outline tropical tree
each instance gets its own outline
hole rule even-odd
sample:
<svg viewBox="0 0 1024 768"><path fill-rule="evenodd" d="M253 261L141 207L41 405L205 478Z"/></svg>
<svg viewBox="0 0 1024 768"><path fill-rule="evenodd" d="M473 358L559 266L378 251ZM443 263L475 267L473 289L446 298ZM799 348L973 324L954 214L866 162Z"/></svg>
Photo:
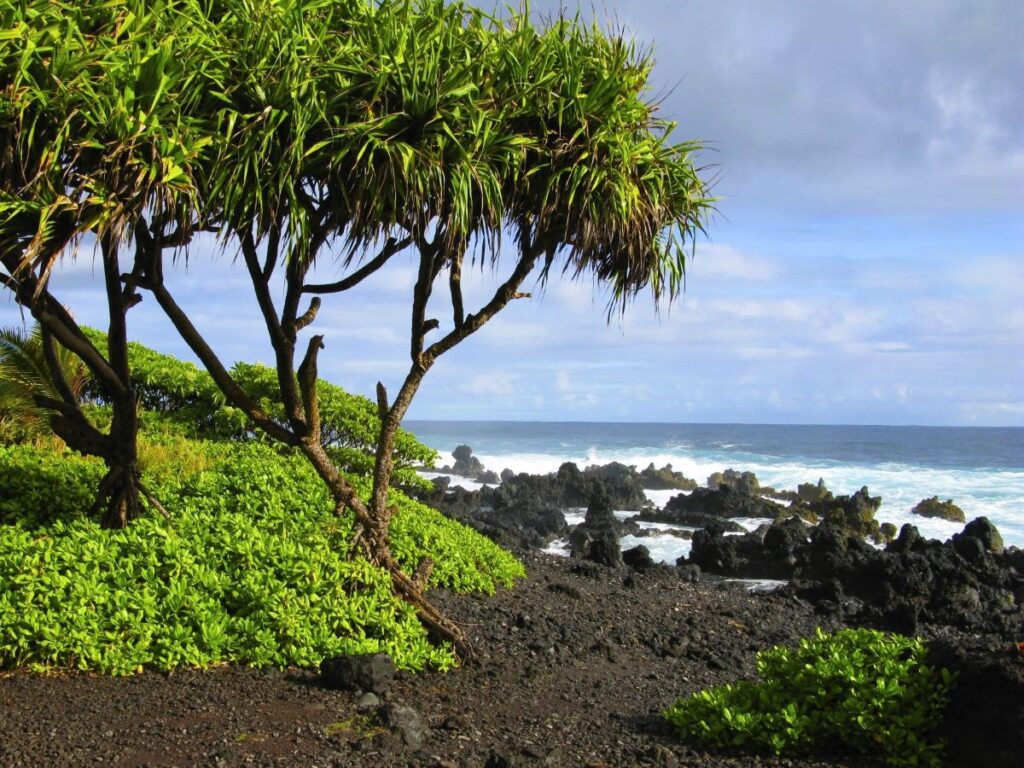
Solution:
<svg viewBox="0 0 1024 768"><path fill-rule="evenodd" d="M102 512L104 526L122 526L141 513L140 492L160 507L140 479L137 447L138 405L127 357L127 312L141 299L134 287L121 283L120 259L126 237L145 214L174 229L157 242L160 248L177 248L191 237L189 164L203 148L201 138L182 121L203 57L189 58L190 47L179 41L170 55L176 19L190 17L174 2L68 3L45 0L0 0L0 281L39 323L42 351L52 388L33 397L37 406L47 409L52 430L76 451L102 458L109 468L98 490L95 510ZM105 348L96 347L51 289L50 277L59 261L73 254L84 239L92 243L101 265L109 319ZM113 409L109 431L100 431L81 410L79 394L64 375L61 348L80 358Z"/></svg>
<svg viewBox="0 0 1024 768"><path fill-rule="evenodd" d="M678 296L688 253L713 203L692 155L697 142L672 143L673 124L659 118L646 91L652 60L622 35L564 17L536 27L525 9L495 18L461 3L438 0L173 0L79 3L72 10L55 2L2 0L0 129L10 150L0 158L0 278L55 340L77 354L111 393L122 427L69 445L105 457L114 478L101 494L134 497L140 485L130 449L136 397L127 363L125 312L145 291L150 292L230 403L268 436L302 452L331 491L336 514L356 517L356 549L390 573L395 591L415 606L423 622L466 653L465 637L421 593L431 563L405 574L390 551L395 435L425 375L441 356L466 340L514 300L530 297L523 285L556 275L591 280L610 291L610 317L646 289L655 301ZM325 449L317 368L325 337L310 330L325 298L351 291L401 253L410 253L418 268L410 300L409 369L393 399L379 383L376 401L381 424L376 440L372 491L365 497ZM201 230L213 230L246 267L274 356L278 407L266 407L266 387L258 396L224 365L164 279L165 261ZM88 236L99 246L110 311L108 358L101 355L47 290L50 271L70 246ZM497 288L477 307L468 307L462 288L462 271L473 264L499 273ZM73 398L62 395L54 422L77 419ZM333 278L317 283L314 269L333 259L339 268ZM448 318L432 317L439 300Z"/></svg>
<svg viewBox="0 0 1024 768"><path fill-rule="evenodd" d="M651 57L621 37L564 17L538 29L523 10L498 20L459 3L430 0L247 3L221 3L213 32L234 55L233 68L208 91L217 94L217 131L208 160L196 168L199 209L241 253L275 356L278 390L285 418L273 418L233 377L164 282L158 231L137 229L137 262L128 283L149 290L229 400L270 436L301 450L330 489L338 514L355 514L358 544L371 560L391 573L395 590L417 607L422 621L466 652L464 635L421 595L425 562L414 577L401 571L390 551L388 530L394 507L389 500L395 435L425 375L441 356L472 335L512 301L530 296L520 289L531 276L542 282L555 273L592 280L611 289L610 315L646 289L654 300L675 298L681 288L688 249L703 228L712 200L691 155L696 142L671 143L672 124L658 118L646 93ZM419 272L410 300L410 368L393 400L379 383L376 394L382 425L376 447L372 494L365 499L332 461L321 442L317 362L324 343L322 334L299 337L315 320L323 297L350 291L405 249L415 254ZM469 312L460 285L464 266L481 262L506 275L488 300ZM312 283L312 269L327 256L341 264L335 281ZM447 292L450 321L429 317L435 289ZM277 306L271 281L283 273L284 298Z"/></svg>

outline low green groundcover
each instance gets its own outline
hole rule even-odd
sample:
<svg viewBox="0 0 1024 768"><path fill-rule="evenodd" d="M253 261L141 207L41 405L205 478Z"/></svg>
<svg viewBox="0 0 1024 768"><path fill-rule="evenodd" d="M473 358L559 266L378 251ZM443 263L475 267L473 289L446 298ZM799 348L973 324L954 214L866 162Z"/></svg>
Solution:
<svg viewBox="0 0 1024 768"><path fill-rule="evenodd" d="M704 745L731 746L766 752L808 752L818 748L841 747L863 753L881 755L890 766L940 766L943 745L934 733L943 717L953 676L948 670L934 668L925 663L926 650L922 640L865 629L845 629L829 636L819 630L814 638L803 640L797 649L778 647L758 653L757 668L762 682L745 681L699 692L679 701L664 714L683 738Z"/></svg>
<svg viewBox="0 0 1024 768"><path fill-rule="evenodd" d="M60 666L118 674L225 663L311 667L333 654L386 652L404 669L447 669L456 662L450 647L432 645L410 606L392 596L389 575L360 558L347 558L353 520L334 517L326 489L300 456L284 456L260 442L206 442L166 434L150 439L143 447L153 466L146 481L170 513L169 520L153 512L122 530L104 530L86 516L104 467L98 461L32 444L0 447L0 668ZM524 574L521 564L486 538L395 491L391 501L399 507L392 524L393 549L402 566L411 572L425 555L435 560L430 586L488 593ZM369 493L369 479L355 479L362 492Z"/></svg>

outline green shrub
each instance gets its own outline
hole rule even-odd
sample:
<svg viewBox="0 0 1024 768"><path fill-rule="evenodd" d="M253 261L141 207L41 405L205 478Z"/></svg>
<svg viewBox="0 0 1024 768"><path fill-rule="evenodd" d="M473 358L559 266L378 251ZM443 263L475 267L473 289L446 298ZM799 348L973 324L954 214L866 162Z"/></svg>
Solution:
<svg viewBox="0 0 1024 768"><path fill-rule="evenodd" d="M144 423L152 429L157 423L173 424L188 435L205 439L249 440L257 437L243 412L229 405L209 374L192 364L133 342L128 345L131 371L139 393ZM375 445L381 427L377 406L367 398L352 394L324 380L318 380L318 391L321 413L321 440L342 471L357 474L369 474L373 468ZM236 362L231 372L238 384L263 410L279 419L284 420L276 371L265 365ZM402 488L426 485L412 467L433 465L438 455L404 429L396 435L394 483ZM102 332L86 328L85 332L94 344L105 349L106 337ZM94 389L90 394L96 400L103 402L103 393Z"/></svg>
<svg viewBox="0 0 1024 768"><path fill-rule="evenodd" d="M282 456L265 444L186 441L163 453L163 471L149 474L153 491L171 512L171 520L150 514L122 530L104 530L85 516L104 466L98 460L26 446L0 447L0 551L0 669L42 664L125 675L144 668L164 670L229 662L263 665L312 667L332 654L386 652L404 669L449 668L455 661L450 648L431 645L413 610L393 595L387 573L348 553L353 526L351 517L334 517L326 489L300 456ZM523 574L521 565L489 540L396 492L391 496L399 511L393 522L394 554L411 570L425 555L437 562L430 584L454 589L491 591ZM360 479L361 490L369 492L369 479Z"/></svg>
<svg viewBox="0 0 1024 768"><path fill-rule="evenodd" d="M923 641L866 629L846 629L829 636L818 630L814 638L804 639L796 650L780 646L758 654L757 667L762 682L744 681L699 692L679 701L664 714L683 738L700 744L741 747L756 751L805 752L818 748L839 746L862 753L880 753L890 766L935 766L941 764L942 743L933 734L942 719L952 681L952 673L927 666Z"/></svg>

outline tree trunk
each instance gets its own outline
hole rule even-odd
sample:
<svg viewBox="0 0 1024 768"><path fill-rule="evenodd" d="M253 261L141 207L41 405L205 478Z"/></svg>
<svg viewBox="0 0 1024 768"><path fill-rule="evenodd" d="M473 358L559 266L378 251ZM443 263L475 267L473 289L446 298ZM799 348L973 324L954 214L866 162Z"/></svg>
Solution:
<svg viewBox="0 0 1024 768"><path fill-rule="evenodd" d="M314 434L301 442L302 451L327 486L335 503L335 515L341 516L351 511L355 517L355 544L372 564L389 572L395 594L414 608L419 619L434 641L451 642L458 656L464 660L472 658L472 650L465 633L430 602L424 594L426 578L416 579L404 573L390 550L389 524L393 509L388 509L386 515L379 515L373 507L366 504L352 486L343 479ZM426 570L433 566L429 563L425 563Z"/></svg>
<svg viewBox="0 0 1024 768"><path fill-rule="evenodd" d="M93 512L102 512L101 525L105 528L123 528L130 522L140 517L142 513L141 498L141 475L138 465L138 418L137 397L134 387L130 387L128 398L117 398L113 404L113 418L109 438L110 450L102 457L109 469L101 482Z"/></svg>

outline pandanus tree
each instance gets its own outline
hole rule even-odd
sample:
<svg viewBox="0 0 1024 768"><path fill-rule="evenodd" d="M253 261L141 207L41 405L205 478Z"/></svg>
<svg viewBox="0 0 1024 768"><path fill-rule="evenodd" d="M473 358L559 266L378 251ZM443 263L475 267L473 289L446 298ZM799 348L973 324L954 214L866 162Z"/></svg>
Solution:
<svg viewBox="0 0 1024 768"><path fill-rule="evenodd" d="M655 300L675 297L681 287L688 249L703 226L713 200L691 157L697 143L671 143L672 125L658 118L646 94L651 59L621 37L564 17L537 28L525 10L498 20L458 3L437 1L220 3L212 34L233 54L232 66L210 90L217 129L214 149L196 171L200 211L244 261L274 354L284 419L267 415L232 377L164 280L158 228L136 228L137 264L126 282L149 290L233 405L242 409L267 434L302 451L331 491L337 514L355 514L356 544L372 562L390 571L396 592L414 605L425 625L466 653L464 634L425 599L422 590L429 562L412 575L402 572L390 551L388 530L394 508L389 500L395 435L425 375L442 355L467 339L512 301L530 296L521 289L529 278L542 282L554 274L591 279L611 291L610 315L647 288ZM320 441L316 366L325 341L320 333L299 337L315 321L322 299L352 290L402 252L413 253L418 273L410 300L409 369L392 400L381 383L376 390L381 425L369 498L334 466ZM477 307L466 307L461 278L466 264L489 268L499 275L494 293ZM333 280L314 282L317 265L333 257L338 268ZM447 308L448 320L430 316L435 290ZM283 296L275 303L275 279L283 279Z"/></svg>
<svg viewBox="0 0 1024 768"><path fill-rule="evenodd" d="M331 492L337 515L355 515L354 550L389 572L396 592L415 606L423 623L466 653L465 635L423 597L428 561L410 575L402 571L389 549L395 435L425 375L443 355L467 339L511 302L530 296L523 286L557 276L591 280L611 293L610 316L646 289L656 301L678 295L688 252L713 203L692 157L696 142L672 143L672 125L658 117L646 91L652 64L648 55L620 36L569 18L534 26L526 10L494 18L460 3L435 0L141 0L117 5L96 2L94 15L107 19L100 33L78 31L84 41L75 51L104 51L94 69L67 66L74 89L60 88L52 53L40 52L26 77L23 53L4 52L2 126L10 151L1 159L0 244L6 283L54 341L75 352L108 389L126 427L103 436L77 415L73 397L51 398L56 428L90 437L69 445L104 457L128 497L139 487L132 457L135 398L124 352L125 314L142 291L150 292L233 407L241 409L257 429L306 456ZM393 398L378 384L379 427L370 493L366 494L334 464L323 444L316 372L325 337L313 329L321 302L356 288L399 255L414 258L418 272L409 302L409 368ZM201 230L212 230L245 266L273 353L281 408L269 412L232 376L165 280L165 262ZM111 317L108 356L100 355L48 291L48 274L69 244L88 236L99 244ZM461 275L471 266L493 271L497 287L479 306L467 306ZM20 35L53 36L36 16L19 27L6 19L3 43Z"/></svg>
<svg viewBox="0 0 1024 768"><path fill-rule="evenodd" d="M172 231L160 239L158 247L179 247L191 234L194 199L187 169L204 145L204 138L189 125L190 104L205 56L188 57L201 38L175 39L172 32L181 9L174 3L66 3L47 0L1 0L0 15L0 281L39 323L41 351L49 384L33 391L34 404L48 413L51 427L72 449L101 458L109 468L99 487L95 508L107 527L119 527L141 514L140 493L160 508L140 478L137 452L138 404L128 365L127 312L141 299L134 287L121 281L120 261L127 235L147 215ZM90 241L98 255L109 317L105 349L93 343L52 289L51 277L61 260L73 257L82 241ZM69 351L82 362L112 408L111 428L105 432L95 427L80 407L80 389L67 379L63 359Z"/></svg>

